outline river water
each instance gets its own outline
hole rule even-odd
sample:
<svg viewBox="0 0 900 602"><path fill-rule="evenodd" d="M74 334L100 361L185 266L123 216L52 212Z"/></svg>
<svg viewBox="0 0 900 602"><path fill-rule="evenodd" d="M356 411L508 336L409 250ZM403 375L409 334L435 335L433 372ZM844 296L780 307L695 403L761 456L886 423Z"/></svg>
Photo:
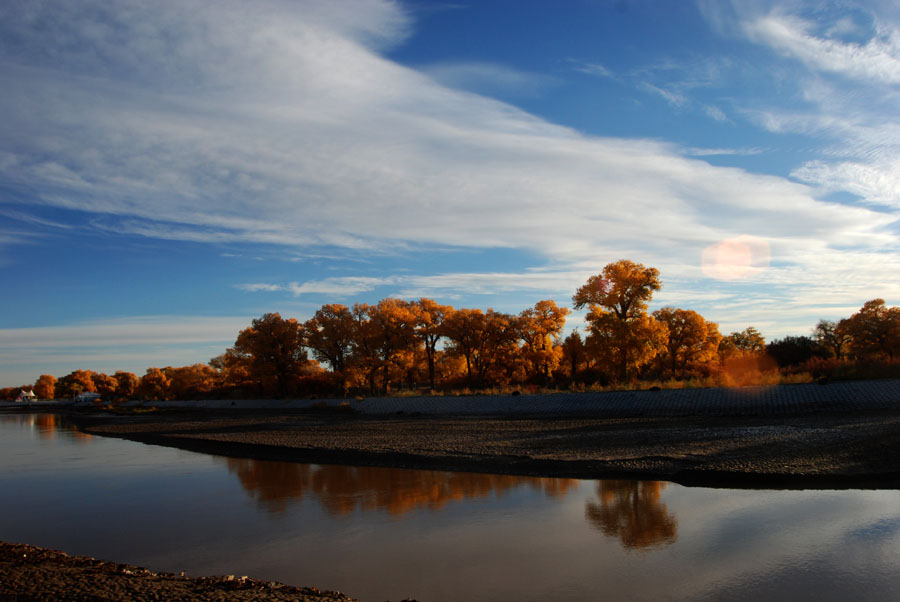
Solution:
<svg viewBox="0 0 900 602"><path fill-rule="evenodd" d="M0 415L0 540L41 546L188 575L232 574L342 591L366 602L415 598L424 601L741 600L883 601L900 598L900 492L891 490L787 491L690 488L658 481L593 481L271 462L220 457L81 434L55 416L45 415Z"/></svg>

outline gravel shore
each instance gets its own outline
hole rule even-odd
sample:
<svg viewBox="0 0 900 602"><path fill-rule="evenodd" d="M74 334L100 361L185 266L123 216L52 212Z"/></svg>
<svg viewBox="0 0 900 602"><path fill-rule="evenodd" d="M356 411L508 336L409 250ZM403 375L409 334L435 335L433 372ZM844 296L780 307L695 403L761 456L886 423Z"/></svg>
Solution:
<svg viewBox="0 0 900 602"><path fill-rule="evenodd" d="M178 600L252 602L354 602L354 599L337 592L320 591L314 588L299 588L275 582L264 582L241 576L234 575L192 578L168 573L156 573L144 568L89 558L68 556L64 552L26 545L0 542L0 602L18 602L142 601Z"/></svg>
<svg viewBox="0 0 900 602"><path fill-rule="evenodd" d="M404 410L375 412L380 400L367 400L349 405L299 409L216 410L176 409L133 415L80 414L77 420L85 432L229 456L322 463L419 468L559 477L660 479L706 486L788 487L900 487L900 467L895 458L900 445L900 380L742 388L481 398L483 412L459 411L459 398L407 398L399 400ZM461 401L471 407L471 397Z"/></svg>

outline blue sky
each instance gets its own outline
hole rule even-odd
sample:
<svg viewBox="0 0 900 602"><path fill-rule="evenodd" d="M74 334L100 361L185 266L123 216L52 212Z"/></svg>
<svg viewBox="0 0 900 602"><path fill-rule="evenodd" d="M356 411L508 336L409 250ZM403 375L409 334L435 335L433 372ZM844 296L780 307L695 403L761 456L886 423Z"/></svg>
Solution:
<svg viewBox="0 0 900 602"><path fill-rule="evenodd" d="M517 313L544 298L567 306L577 286L610 262L624 257L660 269L663 285L651 309L668 305L697 310L727 333L754 324L768 339L809 332L819 319L847 317L872 297L900 304L897 208L900 204L900 8L893 2L617 1L343 2L7 1L0 6L0 110L0 267L7 290L0 304L0 384L11 386L84 368L107 372L203 362L225 349L252 318L273 310L305 321L322 304L427 296L458 307L482 307ZM583 313L574 313L569 325L583 328Z"/></svg>

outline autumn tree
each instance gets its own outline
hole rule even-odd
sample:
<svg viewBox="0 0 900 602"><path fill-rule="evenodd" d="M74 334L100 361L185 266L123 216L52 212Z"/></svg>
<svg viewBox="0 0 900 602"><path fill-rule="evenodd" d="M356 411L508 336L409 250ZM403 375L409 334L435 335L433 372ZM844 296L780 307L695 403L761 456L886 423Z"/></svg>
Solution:
<svg viewBox="0 0 900 602"><path fill-rule="evenodd" d="M722 337L718 330L717 324L707 321L696 311L665 307L654 312L653 316L657 321L666 325L668 333L663 356L664 363L668 366L672 378L686 378L688 371L698 365L715 360L718 347Z"/></svg>
<svg viewBox="0 0 900 602"><path fill-rule="evenodd" d="M894 356L900 349L900 308L886 306L884 300L879 298L866 302L861 309L845 321L846 329L851 339L850 348L857 357L872 356L885 356L892 360Z"/></svg>
<svg viewBox="0 0 900 602"><path fill-rule="evenodd" d="M338 304L327 304L318 309L313 317L304 324L304 345L312 350L314 357L319 361L328 363L333 372L343 375L352 352L354 337L355 320L351 312L346 306Z"/></svg>
<svg viewBox="0 0 900 602"><path fill-rule="evenodd" d="M83 392L96 392L93 380L93 373L88 370L76 370L56 380L55 389L55 398L61 399L74 397Z"/></svg>
<svg viewBox="0 0 900 602"><path fill-rule="evenodd" d="M580 366L584 364L586 352L585 345L580 333L576 329L566 337L561 345L563 357L566 364L568 366L570 378L574 380L579 370Z"/></svg>
<svg viewBox="0 0 900 602"><path fill-rule="evenodd" d="M518 321L516 317L489 309L485 313L478 309L464 309L455 311L444 323L443 333L449 339L449 350L465 359L467 377L470 386L483 386L490 371L503 359L507 359L516 347L516 342L519 338Z"/></svg>
<svg viewBox="0 0 900 602"><path fill-rule="evenodd" d="M303 326L295 319L284 319L277 313L266 313L261 317L253 320L250 327L240 332L232 349L234 354L248 359L255 378L261 383L272 379L278 394L281 398L287 397L290 380L306 365L307 356L303 344Z"/></svg>
<svg viewBox="0 0 900 602"><path fill-rule="evenodd" d="M399 359L405 351L412 349L417 343L416 332L417 314L410 303L400 299L388 298L382 300L376 305L367 307L367 321L363 335L367 340L367 349L382 372L382 390L387 392L389 388L391 370L398 367Z"/></svg>
<svg viewBox="0 0 900 602"><path fill-rule="evenodd" d="M755 327L750 326L741 331L735 331L731 333L724 338L724 342L728 351L744 355L764 352L766 349L766 344L764 338Z"/></svg>
<svg viewBox="0 0 900 602"><path fill-rule="evenodd" d="M55 392L55 387L57 380L54 376L47 374L42 374L36 381L33 388L34 394L40 399L50 399L54 398Z"/></svg>
<svg viewBox="0 0 900 602"><path fill-rule="evenodd" d="M525 358L531 366L532 373L539 375L545 385L549 384L552 372L561 362L562 349L556 344L565 325L566 317L569 312L568 308L559 308L553 300L541 300L535 304L534 308L527 309L519 314L519 333L523 343L523 353Z"/></svg>
<svg viewBox="0 0 900 602"><path fill-rule="evenodd" d="M170 380L169 388L170 396L175 399L188 399L201 397L210 393L218 386L219 376L218 372L208 364L195 364L190 366L176 367L166 367L163 371Z"/></svg>
<svg viewBox="0 0 900 602"><path fill-rule="evenodd" d="M115 395L119 397L130 398L136 393L140 380L135 374L125 371L117 371L114 375L117 384L116 387Z"/></svg>
<svg viewBox="0 0 900 602"><path fill-rule="evenodd" d="M434 299L422 298L415 302L412 308L415 314L415 334L422 343L426 358L430 388L434 389L435 383L437 344L443 336L443 323L454 311L452 306L438 304Z"/></svg>
<svg viewBox="0 0 900 602"><path fill-rule="evenodd" d="M233 348L229 348L222 354L209 360L210 367L217 371L219 385L224 389L241 394L247 394L253 387L257 388L258 393L262 395L262 383L256 380L253 371L250 358L236 353Z"/></svg>
<svg viewBox="0 0 900 602"><path fill-rule="evenodd" d="M605 266L601 274L590 277L585 285L579 288L573 297L575 309L589 308L587 320L590 325L590 349L607 363L614 366L619 380L626 381L629 369L637 369L648 363L662 350L666 340L666 327L647 314L647 306L654 292L661 288L658 270L626 260L621 260Z"/></svg>
<svg viewBox="0 0 900 602"><path fill-rule="evenodd" d="M168 400L170 380L166 375L164 371L156 367L152 367L147 369L145 374L141 378L137 390L138 394L145 399L150 400Z"/></svg>
<svg viewBox="0 0 900 602"><path fill-rule="evenodd" d="M851 338L848 328L847 320L843 319L838 322L824 320L820 320L813 332L814 337L821 347L828 349L833 356L839 360L843 358L851 343Z"/></svg>
<svg viewBox="0 0 900 602"><path fill-rule="evenodd" d="M112 376L102 373L95 373L93 376L93 380L96 391L105 399L109 399L114 395L118 385L117 380Z"/></svg>

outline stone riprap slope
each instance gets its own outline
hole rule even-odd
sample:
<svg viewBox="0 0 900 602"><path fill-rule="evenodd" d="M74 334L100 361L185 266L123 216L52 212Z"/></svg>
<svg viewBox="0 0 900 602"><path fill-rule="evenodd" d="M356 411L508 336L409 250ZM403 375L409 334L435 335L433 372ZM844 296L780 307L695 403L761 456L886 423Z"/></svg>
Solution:
<svg viewBox="0 0 900 602"><path fill-rule="evenodd" d="M301 402L270 402L253 411L227 405L215 411L175 409L128 416L92 414L77 418L86 432L219 454L264 459L591 478L651 478L712 485L783 486L900 486L900 465L895 461L900 444L900 380L762 387L518 396L383 398L355 401L341 409L340 402L297 408Z"/></svg>

